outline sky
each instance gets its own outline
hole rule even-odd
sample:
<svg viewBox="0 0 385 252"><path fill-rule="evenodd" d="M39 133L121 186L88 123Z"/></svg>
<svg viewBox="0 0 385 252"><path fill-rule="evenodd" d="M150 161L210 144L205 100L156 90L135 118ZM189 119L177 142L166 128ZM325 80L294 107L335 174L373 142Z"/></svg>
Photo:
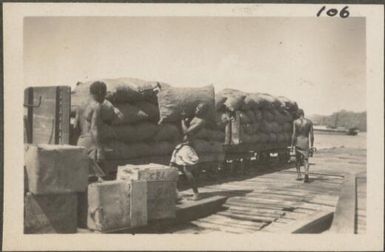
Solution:
<svg viewBox="0 0 385 252"><path fill-rule="evenodd" d="M276 96L283 95L298 102L299 106L304 109L306 114L321 114L326 115L341 110L362 111L366 110L366 55L365 18L352 17L348 19L306 17L300 18L262 17L29 17L24 19L24 85L29 86L62 85L74 86L76 82L106 78L131 77L147 80L163 81L176 86L199 86L214 84L217 92L224 88L233 88L249 92L260 92L269 93Z"/></svg>

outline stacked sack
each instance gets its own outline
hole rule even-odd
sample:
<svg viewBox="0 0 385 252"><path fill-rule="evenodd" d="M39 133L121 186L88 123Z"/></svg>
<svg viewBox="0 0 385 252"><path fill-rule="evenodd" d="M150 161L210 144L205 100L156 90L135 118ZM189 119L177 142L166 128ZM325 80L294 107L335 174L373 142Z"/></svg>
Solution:
<svg viewBox="0 0 385 252"><path fill-rule="evenodd" d="M162 86L169 86L163 83L151 82L130 78L120 78L118 79L106 79L100 80L107 84L107 94L106 99L102 105L101 116L103 123L102 129L100 135L106 151L106 159L111 160L125 160L143 158L151 156L159 156L170 155L181 137L180 129L175 125L170 123L158 124L159 118L159 113L156 95L154 89L158 84ZM72 93L72 102L73 110L77 110L81 114L84 108L84 104L89 100L89 88L93 81L82 83L78 82L75 89Z"/></svg>
<svg viewBox="0 0 385 252"><path fill-rule="evenodd" d="M296 117L298 108L297 103L285 97L275 97L265 93L246 93L238 90L230 89L225 89L216 94L217 126L224 128L229 119L229 114L239 113L239 143L282 145L286 145L290 143L292 131L292 122Z"/></svg>
<svg viewBox="0 0 385 252"><path fill-rule="evenodd" d="M160 124L171 123L179 125L183 114L188 117L193 117L198 104L203 103L207 104L206 122L205 127L198 132L197 133L194 138L193 145L201 161L220 161L224 159L223 145L225 136L223 131L215 126L215 96L214 87L210 85L202 87L196 88L180 88L168 86L162 86L162 87L157 95L158 99L160 115Z"/></svg>

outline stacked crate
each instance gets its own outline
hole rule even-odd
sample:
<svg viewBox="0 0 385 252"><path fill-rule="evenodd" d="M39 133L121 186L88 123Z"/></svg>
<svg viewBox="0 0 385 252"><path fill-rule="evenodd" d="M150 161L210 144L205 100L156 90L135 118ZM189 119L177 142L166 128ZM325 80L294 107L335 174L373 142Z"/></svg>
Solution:
<svg viewBox="0 0 385 252"><path fill-rule="evenodd" d="M86 218L86 227L91 230L104 233L115 232L120 230L133 231L138 227L142 227L153 221L176 218L176 207L175 203L176 195L176 185L178 174L176 169L156 164L147 164L145 165L127 165L118 167L117 179L112 181L102 181L91 183L88 187L87 197L83 200L88 204L82 210Z"/></svg>
<svg viewBox="0 0 385 252"><path fill-rule="evenodd" d="M24 222L24 233L77 233L77 193L86 190L88 183L89 163L85 148L67 145L55 145L42 144L38 145L25 145L25 179Z"/></svg>

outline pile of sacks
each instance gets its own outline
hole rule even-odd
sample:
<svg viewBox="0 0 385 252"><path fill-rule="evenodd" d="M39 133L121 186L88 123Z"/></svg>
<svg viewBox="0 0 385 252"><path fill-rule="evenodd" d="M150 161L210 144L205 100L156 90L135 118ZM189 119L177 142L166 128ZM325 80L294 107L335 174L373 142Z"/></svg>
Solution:
<svg viewBox="0 0 385 252"><path fill-rule="evenodd" d="M192 116L197 105L202 102L208 105L207 123L205 128L198 132L194 145L198 154L223 153L222 146L224 139L224 133L216 129L214 118L215 113L214 100L215 95L213 85L199 88L176 88L165 83L151 82L129 78L120 78L118 79L106 79L100 80L107 84L107 95L102 107L101 116L103 123L100 135L106 151L106 158L110 160L123 160L159 156L171 156L172 152L176 145L182 141L181 123L182 115ZM72 94L72 109L80 114L84 113L84 105L89 99L89 89L91 82L77 83L76 87ZM153 91L158 86L159 90Z"/></svg>
<svg viewBox="0 0 385 252"><path fill-rule="evenodd" d="M225 89L216 94L216 108L217 114L216 118L218 127L224 129L226 124L229 120L229 115L238 111L240 120L239 139L239 143L273 144L289 144L292 132L292 122L297 116L298 107L297 103L285 97L280 96L276 97L263 93L247 93L233 89Z"/></svg>
<svg viewBox="0 0 385 252"><path fill-rule="evenodd" d="M180 130L175 124L166 123L159 125L159 112L157 98L154 89L158 83L129 78L121 78L117 79L106 79L100 80L107 84L107 95L102 107L101 114L101 118L103 122L101 129L100 136L105 149L106 159L115 160L133 159L151 156L157 156L170 155L181 136ZM72 93L72 102L73 110L77 110L81 115L84 111L84 105L89 99L89 88L93 81L88 82L77 83L76 87Z"/></svg>

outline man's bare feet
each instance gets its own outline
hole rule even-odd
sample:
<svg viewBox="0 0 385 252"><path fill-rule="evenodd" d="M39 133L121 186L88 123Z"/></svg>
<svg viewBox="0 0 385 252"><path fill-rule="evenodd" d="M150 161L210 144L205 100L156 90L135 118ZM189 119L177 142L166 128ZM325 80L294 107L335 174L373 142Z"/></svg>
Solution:
<svg viewBox="0 0 385 252"><path fill-rule="evenodd" d="M201 199L201 197L199 193L194 193L193 198L192 196L192 200L196 201Z"/></svg>

